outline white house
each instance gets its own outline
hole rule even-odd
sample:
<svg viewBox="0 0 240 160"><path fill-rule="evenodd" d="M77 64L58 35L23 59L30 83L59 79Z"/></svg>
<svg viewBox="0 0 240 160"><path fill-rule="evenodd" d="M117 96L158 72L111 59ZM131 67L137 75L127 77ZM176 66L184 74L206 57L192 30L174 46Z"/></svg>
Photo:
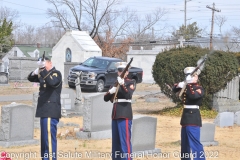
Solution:
<svg viewBox="0 0 240 160"><path fill-rule="evenodd" d="M6 72L7 72L9 63L9 57L32 57L37 58L41 56L45 51L46 56L51 57L52 48L50 47L40 47L40 45L38 44L36 45L14 45L10 51L3 56L2 60L4 65L5 71ZM37 68L37 65L36 66Z"/></svg>
<svg viewBox="0 0 240 160"><path fill-rule="evenodd" d="M142 68L143 70L143 83L155 83L154 79L152 75L152 67L155 61L157 55L165 50L168 50L176 46L173 42L173 44L166 43L168 44L158 44L154 45L154 47L150 49L146 49L145 50L146 46L141 46L139 51L139 49L132 50L132 45L129 50L126 54L127 54L127 60L129 63L131 57L133 60L131 64L132 66Z"/></svg>
<svg viewBox="0 0 240 160"><path fill-rule="evenodd" d="M96 56L102 56L102 51L99 47L89 35L88 32L84 31L76 31L70 30L68 31L67 31L53 48L52 51L52 61L57 70L58 70L62 73L62 77L66 77L64 75L64 62L82 62L89 58L89 57Z"/></svg>

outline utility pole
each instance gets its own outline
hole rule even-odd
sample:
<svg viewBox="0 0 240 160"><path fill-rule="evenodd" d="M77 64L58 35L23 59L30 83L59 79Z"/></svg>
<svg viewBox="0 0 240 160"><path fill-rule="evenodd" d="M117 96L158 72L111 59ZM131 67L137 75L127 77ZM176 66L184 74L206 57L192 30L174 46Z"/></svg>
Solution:
<svg viewBox="0 0 240 160"><path fill-rule="evenodd" d="M189 1L185 0L184 9L184 25L186 30L186 20L187 22L186 14L187 10L185 9L187 9L186 5L187 7L187 2L188 2L192 0L187 0Z"/></svg>
<svg viewBox="0 0 240 160"><path fill-rule="evenodd" d="M215 8L215 3L213 3L213 7L211 7L207 5L206 8L208 8L212 10L212 18L211 27L210 40L210 50L212 50L213 49L212 42L213 29L214 23L214 11L220 12L222 11Z"/></svg>

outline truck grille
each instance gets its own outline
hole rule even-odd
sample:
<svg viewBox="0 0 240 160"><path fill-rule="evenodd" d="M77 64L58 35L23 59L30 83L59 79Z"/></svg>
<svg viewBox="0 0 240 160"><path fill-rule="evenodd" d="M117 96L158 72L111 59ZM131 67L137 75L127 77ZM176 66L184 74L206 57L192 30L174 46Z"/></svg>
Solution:
<svg viewBox="0 0 240 160"><path fill-rule="evenodd" d="M88 72L82 72L81 75L81 82L83 80L87 80L89 76L88 77ZM75 80L77 77L76 73L79 71L72 71L70 74L70 78Z"/></svg>

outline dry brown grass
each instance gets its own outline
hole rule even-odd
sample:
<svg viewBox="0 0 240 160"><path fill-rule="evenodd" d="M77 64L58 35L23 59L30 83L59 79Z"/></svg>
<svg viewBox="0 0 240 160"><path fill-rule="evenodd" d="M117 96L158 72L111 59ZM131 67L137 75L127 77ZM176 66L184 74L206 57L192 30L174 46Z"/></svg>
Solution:
<svg viewBox="0 0 240 160"><path fill-rule="evenodd" d="M142 96L134 96L135 102L133 105L134 114L144 114L150 116L156 117L157 119L156 144L156 148L161 149L162 155L168 155L165 158L160 155L156 157L143 157L135 158L135 160L154 160L154 159L158 160L163 159L173 160L180 159L173 155L180 151L180 147L179 143L180 137L180 127L179 123L180 117L175 117L163 116L159 115L154 112L160 110L165 107L170 107L175 105L168 99L160 94L159 103L146 103L145 100ZM58 139L58 143L59 159L64 159L69 160L73 159L92 160L109 160L109 157L105 158L103 156L107 156L107 153L111 153L111 139L97 140L66 139L63 137ZM223 128L217 127L216 128L215 140L219 142L218 146L203 147L208 155L207 159L228 160L239 160L240 154L240 126L236 126ZM28 159L39 159L40 153L40 145L29 145L31 146L14 147L6 148L0 147L0 151L5 151L17 154L21 154L27 156L31 153L32 157ZM141 84L137 86L137 91L155 90L159 89L157 85ZM70 118L64 118L60 119L65 123L69 122L79 124L82 128L82 117L74 117ZM101 153L103 157L86 157L86 153L90 153L90 151L94 152ZM73 132L74 127L64 127L58 129L58 133L65 133L67 129L68 131ZM34 129L34 138L39 140L39 129ZM213 119L203 119L203 123L206 122L213 122ZM18 93L32 93L27 89ZM31 102L24 101L23 103L31 104ZM4 103L0 103L1 105L5 105ZM34 158L36 154L38 158ZM110 115L109 116L109 120L111 120ZM23 159L22 157L17 160ZM16 93L11 91L10 93ZM75 156L78 154L78 158Z"/></svg>

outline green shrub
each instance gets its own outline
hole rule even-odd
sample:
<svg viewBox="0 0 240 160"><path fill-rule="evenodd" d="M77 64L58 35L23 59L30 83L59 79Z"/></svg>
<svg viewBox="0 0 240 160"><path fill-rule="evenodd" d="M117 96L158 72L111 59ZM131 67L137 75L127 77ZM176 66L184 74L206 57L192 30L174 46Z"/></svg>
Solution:
<svg viewBox="0 0 240 160"><path fill-rule="evenodd" d="M238 53L235 53L235 55L238 61L238 64L240 64L240 52L236 52ZM240 73L240 68L238 68L238 73ZM239 67L240 67L240 66L239 65Z"/></svg>
<svg viewBox="0 0 240 160"><path fill-rule="evenodd" d="M199 76L199 80L205 91L205 95L204 96L202 105L211 110L212 106L212 98L213 94L225 88L228 82L232 80L237 74L238 70L238 61L236 57L233 53L220 51L211 51L208 49L203 49L201 48L188 46L184 48L175 48L158 54L153 65L152 70L153 77L155 81L160 87L162 92L176 103L179 105L181 101L177 95L173 93L171 89L175 83L179 82L184 81L185 77L183 70L186 67L192 66L195 67L197 66L197 61L201 58L206 54L208 54L208 58L205 63L204 68Z"/></svg>

